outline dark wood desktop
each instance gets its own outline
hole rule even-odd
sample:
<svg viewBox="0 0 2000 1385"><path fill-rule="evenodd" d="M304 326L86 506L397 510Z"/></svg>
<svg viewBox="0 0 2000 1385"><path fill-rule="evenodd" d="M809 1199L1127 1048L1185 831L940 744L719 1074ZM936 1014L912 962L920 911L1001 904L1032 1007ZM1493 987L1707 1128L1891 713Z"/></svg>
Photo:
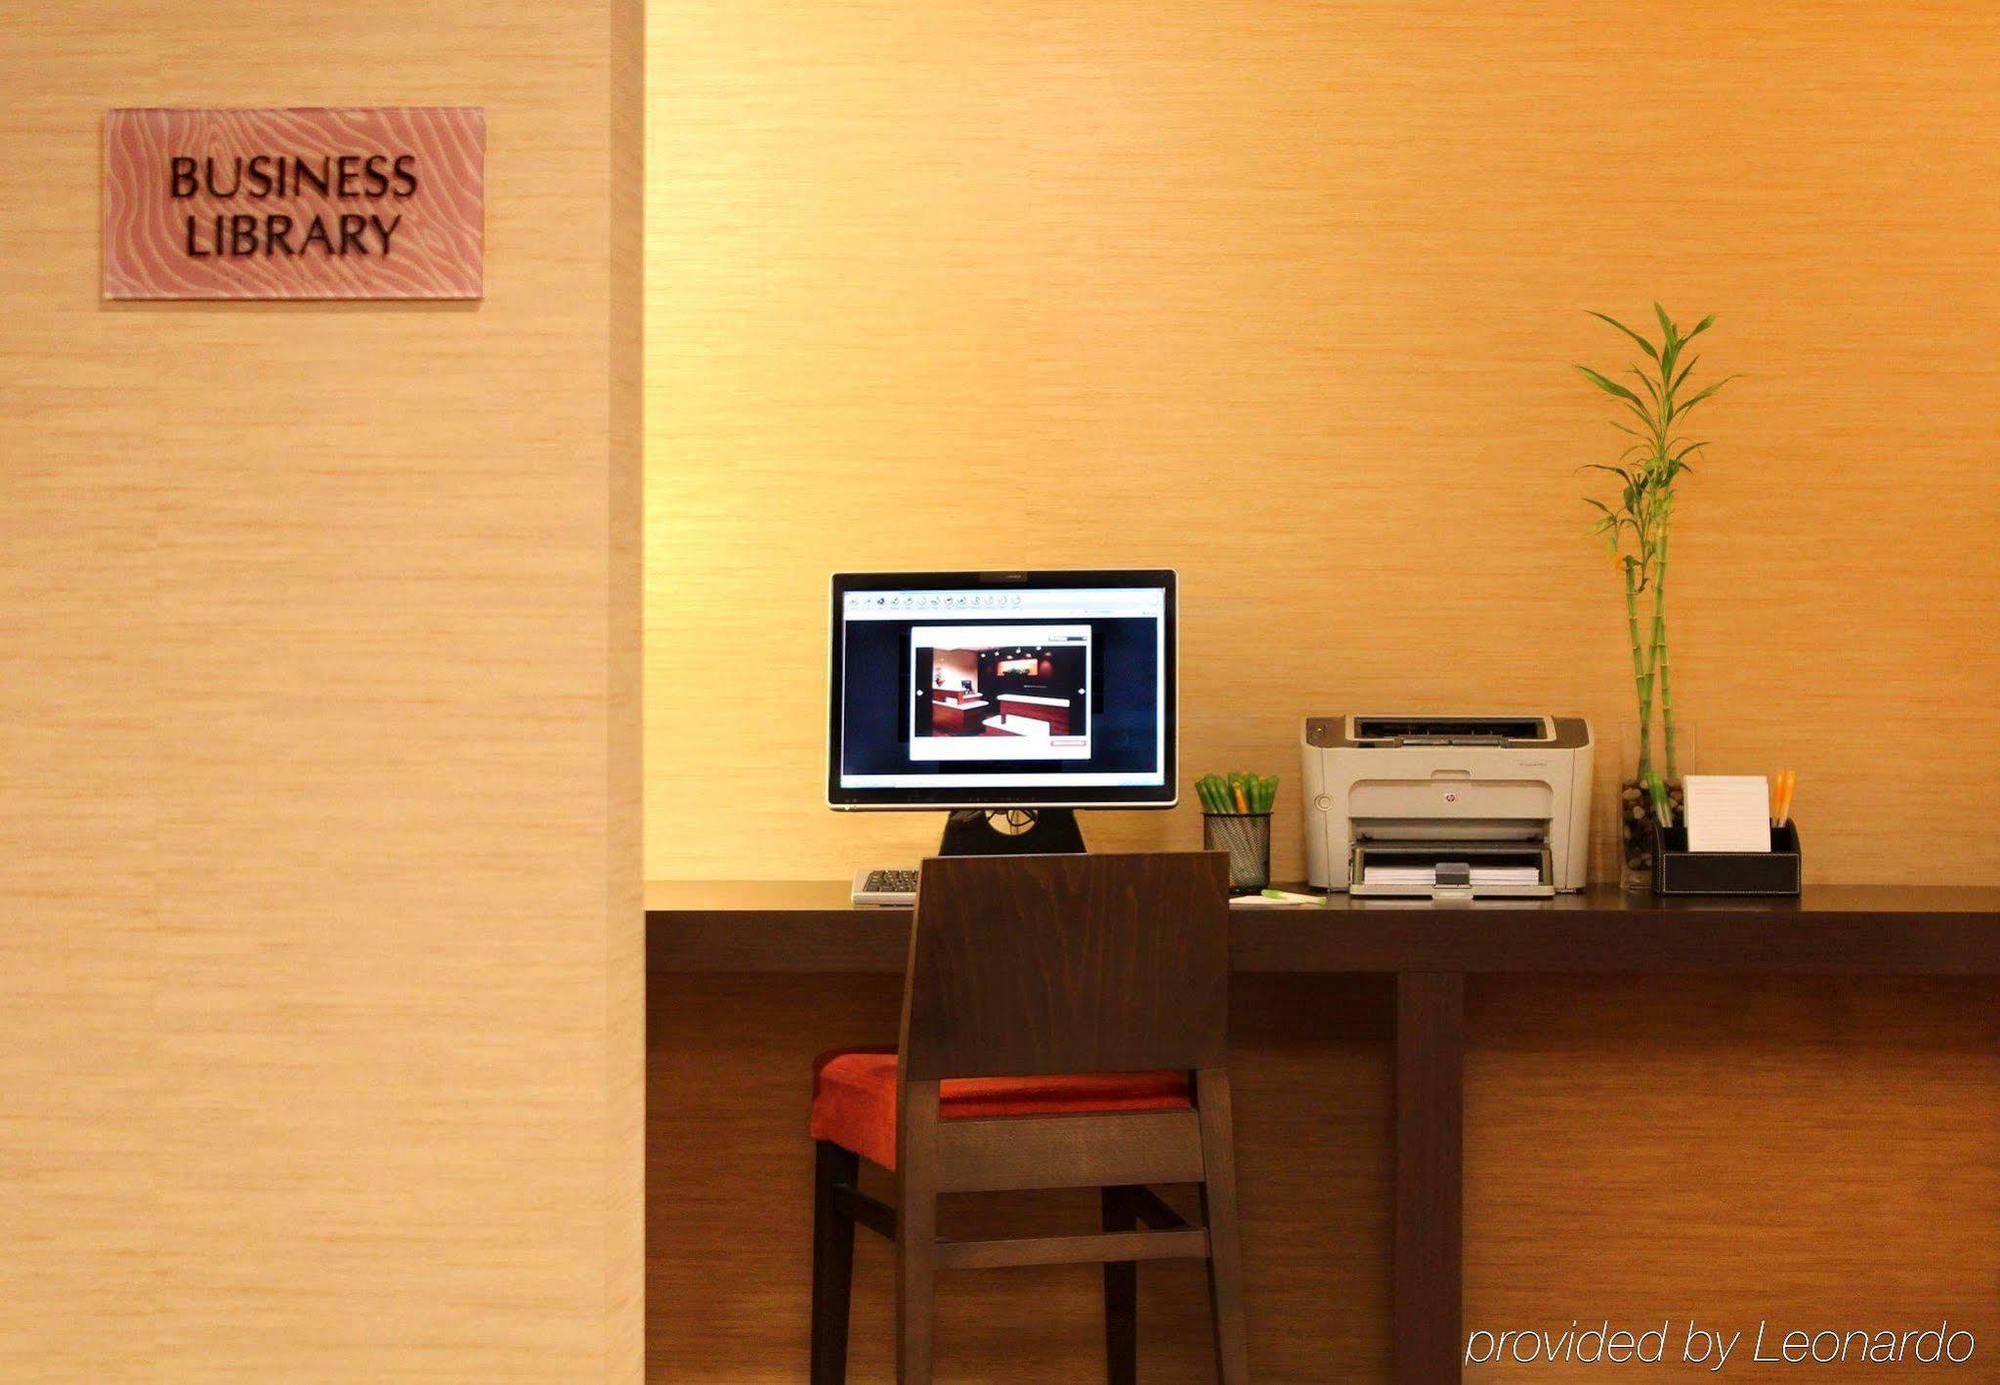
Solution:
<svg viewBox="0 0 2000 1385"><path fill-rule="evenodd" d="M1911 977L2000 976L2000 888L1825 885L1789 900L1663 899L1601 887L1551 900L1480 901L1457 905L1334 897L1321 908L1237 908L1232 915L1231 964L1237 973L1376 973L1394 977L1395 1146L1393 1336L1395 1379L1410 1384L1457 1379L1463 1346L1461 1256L1465 994L1467 975L1611 973ZM853 908L844 882L662 882L648 885L648 970L662 976L714 973L848 973L900 975L906 963L911 915L907 909Z"/></svg>

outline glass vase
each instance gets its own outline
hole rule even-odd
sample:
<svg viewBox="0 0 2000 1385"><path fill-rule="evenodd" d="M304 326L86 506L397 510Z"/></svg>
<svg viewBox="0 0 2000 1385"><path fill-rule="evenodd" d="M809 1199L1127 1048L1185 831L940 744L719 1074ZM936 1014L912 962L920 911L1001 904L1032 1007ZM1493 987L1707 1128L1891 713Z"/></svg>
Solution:
<svg viewBox="0 0 2000 1385"><path fill-rule="evenodd" d="M1638 775L1640 744L1639 723L1629 720L1619 724L1620 759L1616 807L1620 842L1621 882L1627 891L1651 891L1654 877L1653 805ZM1683 810L1684 792L1680 777L1696 770L1697 741L1692 724L1676 719L1673 774L1668 775L1663 729L1656 719L1652 729L1652 765L1666 779L1667 797L1677 822Z"/></svg>

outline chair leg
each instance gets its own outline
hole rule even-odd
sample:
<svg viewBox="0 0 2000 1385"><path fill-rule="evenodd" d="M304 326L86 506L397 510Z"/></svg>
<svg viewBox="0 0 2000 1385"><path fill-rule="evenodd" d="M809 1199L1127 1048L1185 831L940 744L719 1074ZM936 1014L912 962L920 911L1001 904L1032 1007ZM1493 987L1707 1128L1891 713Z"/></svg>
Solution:
<svg viewBox="0 0 2000 1385"><path fill-rule="evenodd" d="M850 1314L855 1225L835 1207L835 1189L842 1184L853 1186L858 1178L859 1156L831 1142L817 1141L816 1148L810 1376L811 1385L845 1385Z"/></svg>
<svg viewBox="0 0 2000 1385"><path fill-rule="evenodd" d="M1196 1076L1196 1099L1198 1104L1204 1165L1201 1199L1203 1218L1209 1232L1210 1254L1208 1265L1212 1317L1219 1378L1223 1385L1247 1385L1249 1375L1233 1153L1230 1089L1225 1069L1201 1069Z"/></svg>
<svg viewBox="0 0 2000 1385"><path fill-rule="evenodd" d="M936 1252L938 1082L904 1083L901 1088L898 1127L898 1217L896 1246L897 1378L899 1385L930 1385L932 1378Z"/></svg>
<svg viewBox="0 0 2000 1385"><path fill-rule="evenodd" d="M1107 1385L1136 1385L1137 1317L1137 1262L1129 1261L1103 1263L1104 1314ZM1131 1231L1138 1225L1124 1187L1101 1188L1102 1229L1107 1232Z"/></svg>

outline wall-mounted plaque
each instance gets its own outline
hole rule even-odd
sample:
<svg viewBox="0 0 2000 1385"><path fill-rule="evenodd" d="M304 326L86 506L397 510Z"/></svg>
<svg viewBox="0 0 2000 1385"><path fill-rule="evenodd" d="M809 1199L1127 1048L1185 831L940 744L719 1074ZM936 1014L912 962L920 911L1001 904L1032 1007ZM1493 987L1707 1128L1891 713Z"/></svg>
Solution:
<svg viewBox="0 0 2000 1385"><path fill-rule="evenodd" d="M484 113L477 107L263 109L118 109L106 115L102 245L102 293L106 299L476 299L483 295Z"/></svg>

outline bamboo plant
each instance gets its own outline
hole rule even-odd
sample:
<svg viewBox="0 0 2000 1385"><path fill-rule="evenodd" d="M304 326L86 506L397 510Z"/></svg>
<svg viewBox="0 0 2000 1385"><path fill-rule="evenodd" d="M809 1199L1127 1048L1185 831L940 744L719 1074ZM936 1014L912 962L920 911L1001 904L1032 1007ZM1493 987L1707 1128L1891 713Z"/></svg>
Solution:
<svg viewBox="0 0 2000 1385"><path fill-rule="evenodd" d="M1734 376L1689 391L1688 384L1699 360L1687 347L1716 322L1712 313L1684 333L1656 302L1654 308L1661 335L1657 341L1603 312L1590 314L1624 334L1643 355L1624 371L1637 382L1637 389L1587 366L1575 366L1591 384L1618 402L1621 413L1612 426L1631 440L1614 462L1591 464L1587 469L1609 474L1618 484L1612 501L1587 496L1584 501L1599 514L1590 532L1603 539L1622 578L1639 727L1637 781L1663 828L1674 825L1668 786L1679 779L1666 609L1669 552L1678 480L1693 468L1689 458L1709 444L1687 438L1683 430L1688 415ZM1656 715L1660 725L1660 761L1655 762L1653 728Z"/></svg>

